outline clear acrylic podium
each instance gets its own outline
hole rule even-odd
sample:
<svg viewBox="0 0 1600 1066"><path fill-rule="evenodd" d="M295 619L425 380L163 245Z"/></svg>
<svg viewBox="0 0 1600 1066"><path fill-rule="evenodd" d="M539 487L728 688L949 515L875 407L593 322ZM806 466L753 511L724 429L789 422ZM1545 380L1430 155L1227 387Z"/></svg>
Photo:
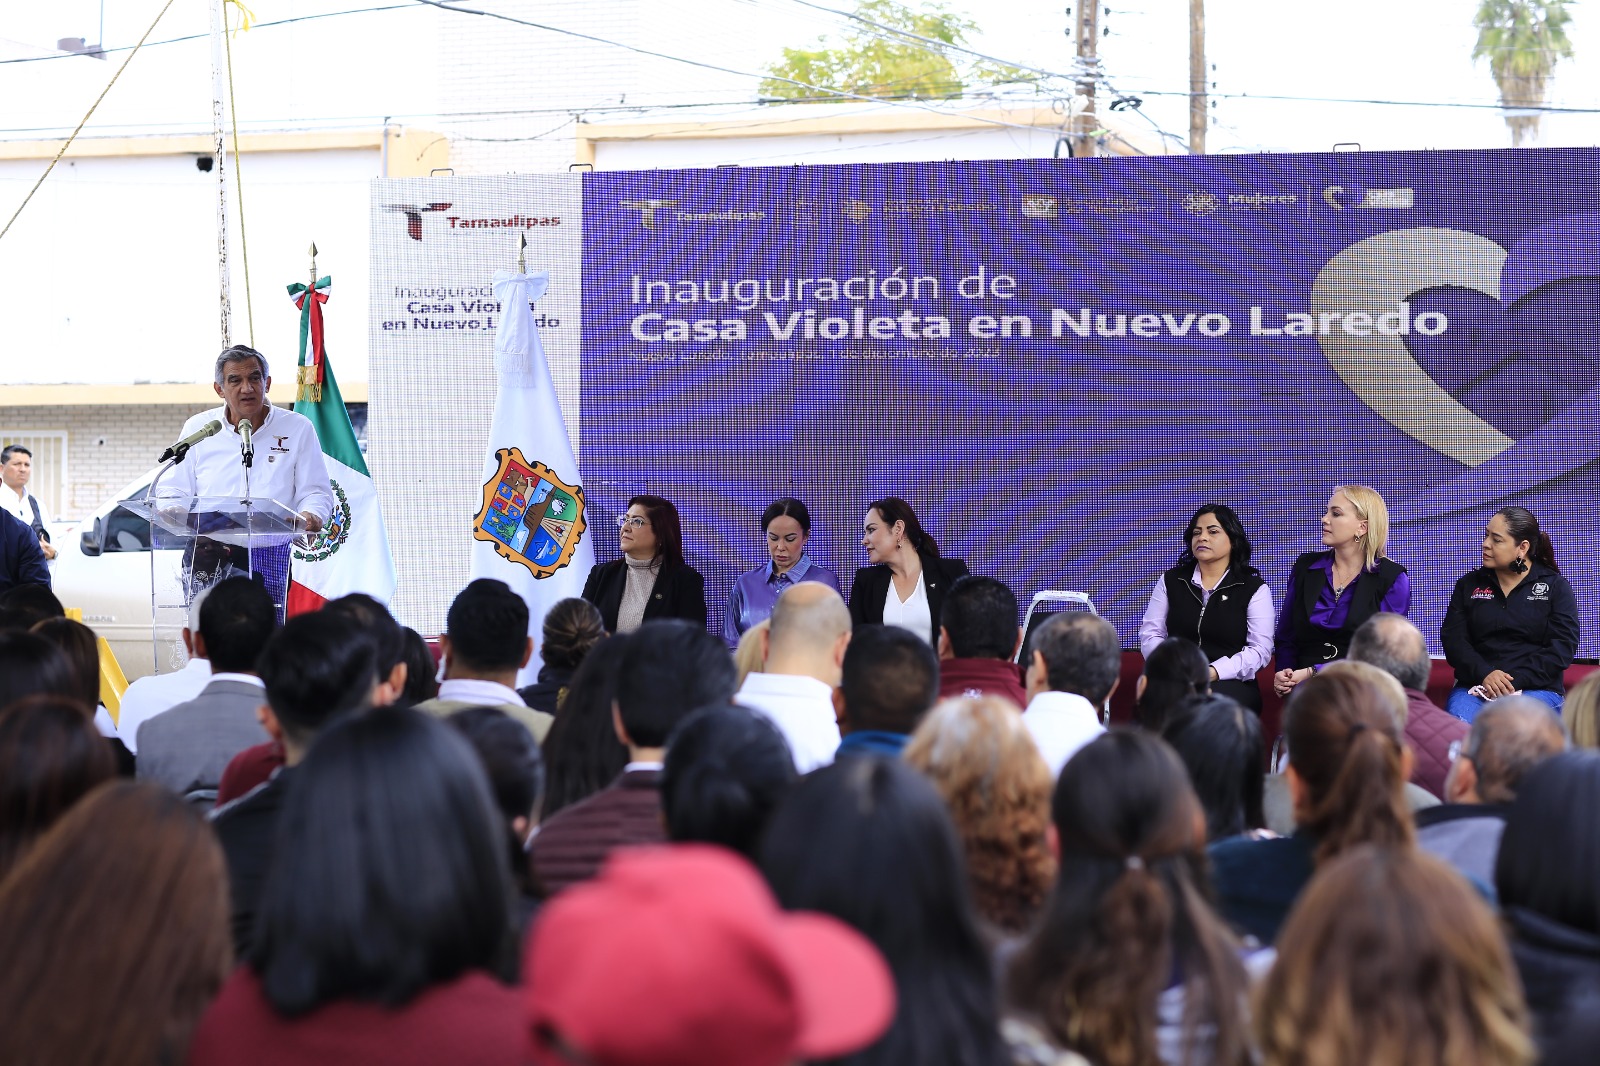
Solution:
<svg viewBox="0 0 1600 1066"><path fill-rule="evenodd" d="M304 519L291 507L273 500L234 496L158 497L124 501L122 507L150 522L152 646L156 670L160 672L164 652L170 656L175 649L163 647L163 634L179 634L188 626L190 606L198 592L228 577L243 576L262 579L282 621L286 596L290 546L305 529Z"/></svg>

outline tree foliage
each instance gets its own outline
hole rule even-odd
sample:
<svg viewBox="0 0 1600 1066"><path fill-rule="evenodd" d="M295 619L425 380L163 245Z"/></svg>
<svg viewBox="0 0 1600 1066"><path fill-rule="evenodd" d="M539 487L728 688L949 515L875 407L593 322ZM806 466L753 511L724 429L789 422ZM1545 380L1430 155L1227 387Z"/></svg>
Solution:
<svg viewBox="0 0 1600 1066"><path fill-rule="evenodd" d="M960 97L968 84L1028 80L1027 72L991 62L963 63L955 50L965 46L967 37L978 25L954 12L941 0L916 7L893 0L857 0L851 27L837 40L819 36L815 49L784 48L782 60L768 65L759 92L764 97L782 99L849 99L829 92L873 97L946 99Z"/></svg>
<svg viewBox="0 0 1600 1066"><path fill-rule="evenodd" d="M1488 58L1491 72L1499 88L1502 106L1509 112L1504 117L1512 133L1513 146L1520 147L1537 139L1540 117L1536 110L1545 104L1548 86L1558 60L1573 57L1573 48L1565 30L1572 17L1567 9L1571 0L1483 0L1473 20L1479 34L1472 54L1473 60Z"/></svg>

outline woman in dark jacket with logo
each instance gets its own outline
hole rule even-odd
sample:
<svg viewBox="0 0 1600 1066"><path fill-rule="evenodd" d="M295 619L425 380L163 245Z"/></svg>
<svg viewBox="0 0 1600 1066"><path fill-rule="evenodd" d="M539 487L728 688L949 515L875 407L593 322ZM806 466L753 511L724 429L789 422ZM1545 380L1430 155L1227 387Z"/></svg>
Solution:
<svg viewBox="0 0 1600 1066"><path fill-rule="evenodd" d="M1178 562L1158 579L1139 630L1141 650L1148 657L1167 637L1183 637L1199 645L1210 665L1211 691L1228 696L1259 713L1263 704L1255 674L1269 662L1273 651L1273 610L1271 593L1258 571L1250 563L1252 547L1238 516L1227 505L1207 504L1197 509L1185 532L1185 549Z"/></svg>
<svg viewBox="0 0 1600 1066"><path fill-rule="evenodd" d="M1323 550L1299 555L1288 579L1276 637L1277 670L1273 680L1276 693L1286 695L1323 665L1346 657L1353 632L1376 612L1408 614L1412 588L1405 568L1386 557L1389 516L1382 495L1365 485L1342 485L1334 488L1321 520Z"/></svg>
<svg viewBox="0 0 1600 1066"><path fill-rule="evenodd" d="M1482 565L1456 581L1440 634L1446 657L1456 673L1456 684L1445 709L1470 723L1485 701L1516 692L1542 700L1559 713L1564 699L1563 673L1575 657L1580 633L1574 590L1556 566L1551 540L1528 510L1510 505L1491 516L1482 543Z"/></svg>

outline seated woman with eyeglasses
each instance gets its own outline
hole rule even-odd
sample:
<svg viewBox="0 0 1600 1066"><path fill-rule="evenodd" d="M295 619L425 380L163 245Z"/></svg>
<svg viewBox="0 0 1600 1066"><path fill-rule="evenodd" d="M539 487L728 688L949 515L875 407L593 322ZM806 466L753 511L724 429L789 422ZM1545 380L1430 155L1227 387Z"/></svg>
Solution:
<svg viewBox="0 0 1600 1066"><path fill-rule="evenodd" d="M581 597L598 607L608 632L627 633L638 629L645 620L680 618L705 626L707 615L702 575L684 561L680 518L673 503L657 495L637 495L630 499L627 514L617 517L622 558L592 568Z"/></svg>

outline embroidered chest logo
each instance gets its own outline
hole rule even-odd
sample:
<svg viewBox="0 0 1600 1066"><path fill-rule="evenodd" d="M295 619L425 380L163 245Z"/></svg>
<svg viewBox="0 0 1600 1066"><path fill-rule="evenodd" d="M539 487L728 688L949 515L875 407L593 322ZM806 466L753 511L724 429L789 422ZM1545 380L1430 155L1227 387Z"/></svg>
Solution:
<svg viewBox="0 0 1600 1066"><path fill-rule="evenodd" d="M544 463L528 461L517 447L498 449L499 468L483 486L483 506L474 518L473 539L490 542L500 557L524 566L537 578L547 577L568 564L586 528L582 487L565 484Z"/></svg>
<svg viewBox="0 0 1600 1066"><path fill-rule="evenodd" d="M1533 585L1529 591L1528 600L1533 601L1549 601L1550 586L1548 582L1538 582Z"/></svg>
<svg viewBox="0 0 1600 1066"><path fill-rule="evenodd" d="M289 450L285 443L287 436L273 435L277 443L269 450L280 453L287 454Z"/></svg>
<svg viewBox="0 0 1600 1066"><path fill-rule="evenodd" d="M1493 600L1495 597L1493 590L1485 587L1479 587L1474 590L1470 598L1474 600Z"/></svg>

